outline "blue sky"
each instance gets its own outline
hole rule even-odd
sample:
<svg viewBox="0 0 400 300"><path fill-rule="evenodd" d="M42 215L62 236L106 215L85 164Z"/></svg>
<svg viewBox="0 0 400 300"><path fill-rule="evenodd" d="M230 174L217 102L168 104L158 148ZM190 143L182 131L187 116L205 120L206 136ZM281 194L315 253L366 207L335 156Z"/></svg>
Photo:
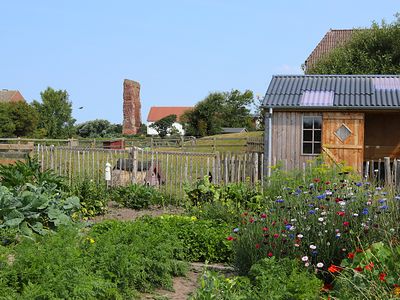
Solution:
<svg viewBox="0 0 400 300"><path fill-rule="evenodd" d="M107 119L115 123L122 123L122 85L125 78L139 81L141 85L142 121L146 121L150 106L186 106L193 105L207 96L209 92L250 89L256 94L263 95L273 74L301 74L300 66L328 30L370 26L372 21L393 21L395 12L400 11L397 0L334 0L281 0L277 1L261 0L172 0L112 1L72 0L56 1L2 0L0 4L0 89L19 89L27 101L40 100L40 92L49 87L68 90L73 106L73 116L80 122L96 119Z"/></svg>

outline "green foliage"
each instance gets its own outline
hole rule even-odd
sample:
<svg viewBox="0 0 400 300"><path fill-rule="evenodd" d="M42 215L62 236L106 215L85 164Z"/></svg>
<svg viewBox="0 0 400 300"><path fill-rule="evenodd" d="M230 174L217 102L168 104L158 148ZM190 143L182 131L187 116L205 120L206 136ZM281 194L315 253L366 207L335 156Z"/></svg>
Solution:
<svg viewBox="0 0 400 300"><path fill-rule="evenodd" d="M380 25L373 23L372 28L364 29L355 32L350 41L330 52L324 57L314 66L310 69L305 71L309 74L400 74L400 20L398 14L395 22L388 24L384 22Z"/></svg>
<svg viewBox="0 0 400 300"><path fill-rule="evenodd" d="M78 135L84 138L88 138L109 137L118 137L122 135L122 124L112 124L107 120L99 119L89 121L76 125L76 131Z"/></svg>
<svg viewBox="0 0 400 300"><path fill-rule="evenodd" d="M123 299L117 289L116 284L104 278L100 272L95 272L91 257L83 249L81 244L87 244L87 240L83 240L75 228L65 228L60 230L58 234L47 235L43 237L38 237L36 241L24 240L0 256L0 299Z"/></svg>
<svg viewBox="0 0 400 300"><path fill-rule="evenodd" d="M322 285L322 282L306 270L301 269L297 261L285 258L286 259L277 260L273 257L271 258L264 258L254 265L251 268L249 275L253 284L256 288L254 292L256 299L280 299L284 300L295 299L304 300L319 299L319 292Z"/></svg>
<svg viewBox="0 0 400 300"><path fill-rule="evenodd" d="M147 208L151 205L162 204L164 203L164 195L158 190L152 187L144 185L138 184L134 184L124 187L123 186L114 188L111 193L112 193L112 199L127 208L140 209Z"/></svg>
<svg viewBox="0 0 400 300"><path fill-rule="evenodd" d="M273 258L261 260L252 267L248 278L242 277L224 278L223 276L207 271L203 275L200 282L200 287L196 292L192 300L206 300L210 299L259 300L267 299L292 300L298 299L305 300L319 299L319 293L322 283L314 275L299 267L297 261L287 259L277 260Z"/></svg>
<svg viewBox="0 0 400 300"><path fill-rule="evenodd" d="M200 279L199 287L193 296L188 299L193 300L251 300L256 300L255 298L251 298L252 294L250 280L245 277L236 277L228 278L213 271L205 270L202 275Z"/></svg>
<svg viewBox="0 0 400 300"><path fill-rule="evenodd" d="M175 234L185 247L182 250L184 260L194 261L226 262L230 260L232 253L231 243L225 239L229 232L227 228L226 224L216 224L215 222L207 220L199 220L195 217L175 216L160 216L162 217L149 220L161 230L168 232L171 234Z"/></svg>
<svg viewBox="0 0 400 300"><path fill-rule="evenodd" d="M44 186L48 185L50 186L54 186L58 189L65 189L65 183L64 178L56 174L51 170L42 171L39 163L37 159L33 159L27 156L25 161L18 161L12 165L0 165L0 179L1 185L5 186L9 188L13 188L18 189L28 183L35 185Z"/></svg>
<svg viewBox="0 0 400 300"><path fill-rule="evenodd" d="M36 109L39 115L39 123L38 127L45 130L47 138L62 138L71 137L73 133L75 119L72 118L72 102L70 102L68 93L64 90L55 90L49 87L45 91L41 92L42 103L33 100L33 105Z"/></svg>
<svg viewBox="0 0 400 300"><path fill-rule="evenodd" d="M10 137L14 136L15 129L15 125L11 117L10 109L9 105L4 104L0 102L0 125L1 123L0 130L0 137Z"/></svg>
<svg viewBox="0 0 400 300"><path fill-rule="evenodd" d="M176 122L177 118L178 117L174 114L171 114L157 121L150 125L150 127L155 129L160 137L163 138L168 134L170 134L173 129L173 123Z"/></svg>
<svg viewBox="0 0 400 300"><path fill-rule="evenodd" d="M72 186L70 194L76 196L80 199L80 203L81 207L80 211L84 219L88 217L93 217L97 215L103 215L107 210L107 205L110 198L110 195L106 188L105 184L100 183L100 184L93 181L88 178L84 178L83 180L78 182Z"/></svg>
<svg viewBox="0 0 400 300"><path fill-rule="evenodd" d="M335 288L333 292L333 296L341 296L350 299L389 299L394 294L400 295L400 289L396 288L400 283L400 246L388 246L381 242L373 244L364 250L358 248L355 252L350 252L347 259L341 262L341 266L345 268L339 273L335 279Z"/></svg>
<svg viewBox="0 0 400 300"><path fill-rule="evenodd" d="M194 109L186 112L182 118L186 124L186 134L189 135L199 136L214 135L220 133L222 127L249 127L251 117L250 116L250 111L248 108L253 102L253 94L251 91L247 90L243 93L237 90L231 90L233 91L223 93L219 92L211 93L203 100L197 103Z"/></svg>
<svg viewBox="0 0 400 300"><path fill-rule="evenodd" d="M24 101L17 101L19 102L0 103L0 124L2 124L0 127L0 136L3 137L27 136L31 136L36 129L38 122L38 115L35 109Z"/></svg>
<svg viewBox="0 0 400 300"><path fill-rule="evenodd" d="M87 256L92 258L92 270L116 284L119 290L124 293L128 292L132 289L140 291L149 291L156 287L172 288L172 276L183 275L187 268L186 263L176 260L176 258L182 258L182 249L184 246L173 232L166 231L145 219L132 222L125 222L109 221L94 225L92 230L88 234L88 241L86 245Z"/></svg>
<svg viewBox="0 0 400 300"><path fill-rule="evenodd" d="M254 187L247 183L237 183L225 185L217 185L210 183L209 177L205 176L204 178L199 180L192 186L185 187L186 196L189 201L187 209L190 213L195 215L200 218L209 219L229 223L237 223L240 212L250 209L256 211L260 210L263 197L259 187Z"/></svg>
<svg viewBox="0 0 400 300"><path fill-rule="evenodd" d="M34 233L42 235L62 225L72 224L71 215L79 209L79 199L75 197L64 198L58 191L55 186L37 187L30 184L27 184L14 194L4 186L0 186L0 228L15 228L23 235L32 237Z"/></svg>

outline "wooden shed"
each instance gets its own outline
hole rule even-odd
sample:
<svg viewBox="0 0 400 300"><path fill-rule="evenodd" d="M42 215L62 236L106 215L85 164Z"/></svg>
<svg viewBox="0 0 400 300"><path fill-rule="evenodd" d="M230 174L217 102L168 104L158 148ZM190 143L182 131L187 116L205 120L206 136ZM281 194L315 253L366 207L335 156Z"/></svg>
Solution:
<svg viewBox="0 0 400 300"><path fill-rule="evenodd" d="M302 168L303 164L322 153L330 160L336 162L344 162L359 172L363 171L363 165L364 161L381 159L385 157L400 158L400 75L290 75L288 76L273 76L265 96L263 104L268 111L265 117L265 165L270 166L280 161L289 169Z"/></svg>
<svg viewBox="0 0 400 300"><path fill-rule="evenodd" d="M125 147L125 143L124 139L117 139L115 140L103 141L103 148L106 149L124 149Z"/></svg>

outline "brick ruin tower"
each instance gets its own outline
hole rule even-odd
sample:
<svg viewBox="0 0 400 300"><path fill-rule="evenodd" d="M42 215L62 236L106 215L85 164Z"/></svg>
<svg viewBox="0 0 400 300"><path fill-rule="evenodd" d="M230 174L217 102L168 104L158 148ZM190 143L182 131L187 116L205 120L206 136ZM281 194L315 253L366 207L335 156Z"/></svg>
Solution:
<svg viewBox="0 0 400 300"><path fill-rule="evenodd" d="M131 80L125 79L123 85L123 127L122 134L127 135L137 134L139 130L141 123L141 113L140 90L140 84L137 82Z"/></svg>

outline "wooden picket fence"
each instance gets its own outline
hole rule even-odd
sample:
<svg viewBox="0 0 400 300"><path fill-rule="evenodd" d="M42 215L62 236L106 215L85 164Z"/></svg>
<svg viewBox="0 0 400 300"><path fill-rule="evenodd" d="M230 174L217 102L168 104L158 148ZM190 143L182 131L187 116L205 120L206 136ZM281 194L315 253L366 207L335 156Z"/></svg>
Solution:
<svg viewBox="0 0 400 300"><path fill-rule="evenodd" d="M363 175L365 180L380 183L391 186L395 187L400 190L400 158L394 158L386 157L382 159L366 161L364 164Z"/></svg>
<svg viewBox="0 0 400 300"><path fill-rule="evenodd" d="M263 154L257 153L230 154L217 152L212 153L169 151L159 151L155 149L144 149L133 147L129 149L120 150L97 148L86 148L40 145L35 146L34 154L39 160L43 171L49 169L69 179L70 184L85 179L93 180L98 183L105 182L105 171L107 162L111 167L111 180L107 183L112 186L121 185L126 185L130 183L140 183L155 186L171 195L183 197L185 185L190 185L207 176L213 183L224 184L246 182L253 184L262 183L263 165Z"/></svg>

